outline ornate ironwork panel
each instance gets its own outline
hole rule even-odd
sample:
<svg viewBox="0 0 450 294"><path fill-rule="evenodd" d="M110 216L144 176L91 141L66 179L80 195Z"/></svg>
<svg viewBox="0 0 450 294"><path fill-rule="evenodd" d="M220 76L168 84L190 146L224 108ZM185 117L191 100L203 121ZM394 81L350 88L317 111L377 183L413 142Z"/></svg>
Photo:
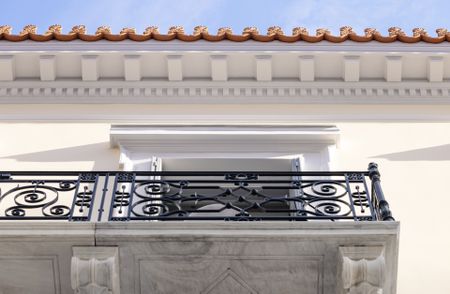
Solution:
<svg viewBox="0 0 450 294"><path fill-rule="evenodd" d="M365 173L315 173L244 173L240 172L208 173L173 173L169 174L159 173L157 177L139 173L120 174L116 176L114 187L114 193L110 210L109 221L142 220L232 220L236 221L247 220L309 220L313 219L330 220L376 220L376 215L374 211L367 186Z"/></svg>
<svg viewBox="0 0 450 294"><path fill-rule="evenodd" d="M219 172L26 172L0 172L0 220L17 220L22 219L39 220L98 221L133 221L216 220L240 221L275 220L308 221L313 220L341 221L345 220L360 221L394 220L380 186L380 176L376 164L370 164L368 172L237 172L233 171Z"/></svg>
<svg viewBox="0 0 450 294"><path fill-rule="evenodd" d="M82 173L75 175L62 175L45 173L41 176L31 173L27 175L23 173L18 173L0 177L0 219L31 219L35 220L42 219L49 220L53 219L79 221L87 221L91 219L92 208L98 179L98 175L93 173Z"/></svg>

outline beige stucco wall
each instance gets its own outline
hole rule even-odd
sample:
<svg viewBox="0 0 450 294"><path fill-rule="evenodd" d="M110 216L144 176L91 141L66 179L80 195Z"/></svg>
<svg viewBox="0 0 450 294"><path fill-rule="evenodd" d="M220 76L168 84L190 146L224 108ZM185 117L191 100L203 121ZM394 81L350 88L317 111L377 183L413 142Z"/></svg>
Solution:
<svg viewBox="0 0 450 294"><path fill-rule="evenodd" d="M0 141L0 165L2 170L114 170L118 169L119 151L115 149L110 149L109 138L109 124L42 124L24 123L22 124L0 124L0 129L4 139Z"/></svg>
<svg viewBox="0 0 450 294"><path fill-rule="evenodd" d="M446 186L450 178L450 123L336 123L341 131L341 139L336 154L337 167L341 170L364 170L371 161L379 163L384 191L397 220L401 220L401 230L398 285L398 293L450 293L450 284L445 282L450 275L450 219L447 214L450 203L450 195ZM119 151L109 147L109 123L0 123L0 170L118 170Z"/></svg>

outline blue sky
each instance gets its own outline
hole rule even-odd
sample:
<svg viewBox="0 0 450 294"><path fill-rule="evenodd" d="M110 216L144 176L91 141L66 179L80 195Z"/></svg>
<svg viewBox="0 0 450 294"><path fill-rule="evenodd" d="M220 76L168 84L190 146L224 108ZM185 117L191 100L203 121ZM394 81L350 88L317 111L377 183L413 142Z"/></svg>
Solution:
<svg viewBox="0 0 450 294"><path fill-rule="evenodd" d="M86 25L89 32L94 32L98 26L109 25L115 33L124 27L134 27L141 33L147 26L157 25L163 33L172 25L182 25L189 33L195 25L206 25L214 34L219 27L229 26L239 34L245 26L257 26L263 34L269 26L277 25L282 27L286 34L290 34L293 27L298 26L307 27L312 34L319 27L327 27L336 34L341 26L350 25L360 34L367 27L374 27L385 34L390 26L401 26L409 35L413 27L423 27L434 36L436 28L444 27L450 29L450 0L396 0L337 1L333 0L280 0L276 1L262 0L257 1L251 0L123 0L90 0L30 1L20 0L10 1L2 0L0 6L3 12L0 18L0 24L10 24L17 34L25 24L36 24L40 33L45 31L48 26L54 24L62 24L64 32L68 32L73 25L80 24Z"/></svg>

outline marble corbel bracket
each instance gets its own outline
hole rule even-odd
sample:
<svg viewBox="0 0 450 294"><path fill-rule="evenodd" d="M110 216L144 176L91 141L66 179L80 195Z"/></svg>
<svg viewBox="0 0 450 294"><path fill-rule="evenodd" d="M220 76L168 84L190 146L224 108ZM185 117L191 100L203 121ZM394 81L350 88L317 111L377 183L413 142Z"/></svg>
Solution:
<svg viewBox="0 0 450 294"><path fill-rule="evenodd" d="M386 268L384 254L384 246L346 246L339 248L340 256L340 267L339 272L341 272L342 284L343 289L340 293L351 294L382 294L385 281L385 274Z"/></svg>
<svg viewBox="0 0 450 294"><path fill-rule="evenodd" d="M71 262L71 285L75 294L120 294L119 271L119 256L117 247L73 247L73 256Z"/></svg>

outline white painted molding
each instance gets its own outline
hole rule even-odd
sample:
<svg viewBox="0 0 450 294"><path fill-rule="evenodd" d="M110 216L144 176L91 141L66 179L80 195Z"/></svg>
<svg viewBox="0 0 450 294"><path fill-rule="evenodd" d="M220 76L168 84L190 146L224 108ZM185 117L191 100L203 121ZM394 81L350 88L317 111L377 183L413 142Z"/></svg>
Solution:
<svg viewBox="0 0 450 294"><path fill-rule="evenodd" d="M340 247L339 250L341 260L340 267L340 271L342 274L342 286L345 294L382 294L386 278L386 265L384 255L384 246L363 246L355 247L349 246L347 247Z"/></svg>
<svg viewBox="0 0 450 294"><path fill-rule="evenodd" d="M132 159L131 158L130 152L124 148L120 148L119 167L119 169L126 171L132 171L134 166L134 163Z"/></svg>
<svg viewBox="0 0 450 294"><path fill-rule="evenodd" d="M427 61L427 75L428 81L433 82L441 82L443 81L444 69L444 61L443 56L430 56Z"/></svg>
<svg viewBox="0 0 450 294"><path fill-rule="evenodd" d="M168 79L170 81L182 81L183 79L182 66L182 55L168 55L167 58Z"/></svg>
<svg viewBox="0 0 450 294"><path fill-rule="evenodd" d="M386 56L385 61L386 62L385 67L385 80L388 82L398 82L402 81L402 57L400 56Z"/></svg>
<svg viewBox="0 0 450 294"><path fill-rule="evenodd" d="M77 81L57 81L47 82L39 81L17 81L10 82L0 82L0 103L15 104L27 103L42 104L82 104L105 103L131 104L135 103L176 104L182 103L187 104L307 104L450 104L450 82L433 82L406 81L395 83L391 83L376 81L365 82L323 81L309 82L275 81L268 83L259 83L255 81L231 81L225 82L203 81L184 81L180 82L158 81L143 81L130 83L125 81L99 81L94 84Z"/></svg>
<svg viewBox="0 0 450 294"><path fill-rule="evenodd" d="M14 55L0 55L0 81L13 81L15 78L15 76Z"/></svg>
<svg viewBox="0 0 450 294"><path fill-rule="evenodd" d="M132 153L145 153L160 157L177 157L190 158L201 157L224 158L230 157L239 158L290 156L306 152L319 153L330 145L337 144L339 137L339 130L334 126L219 126L215 125L197 126L163 126L141 125L111 125L110 142L112 147L120 147L124 160L133 157Z"/></svg>
<svg viewBox="0 0 450 294"><path fill-rule="evenodd" d="M71 262L71 285L76 294L120 294L119 264L118 247L73 247L73 256Z"/></svg>
<svg viewBox="0 0 450 294"><path fill-rule="evenodd" d="M383 53L382 47L378 47L374 44L379 50L376 54L343 50L338 54L319 51L294 51L286 52L279 47L281 51L249 53L245 51L223 52L219 51L197 52L174 52L167 50L152 52L133 50L121 52L115 51L90 51L71 53L67 51L46 51L26 52L16 51L8 55L2 55L2 62L8 65L0 69L6 81L0 81L0 103L66 104L131 104L135 103L150 104L403 104L448 104L450 99L448 69L448 53L421 53L415 54L396 52ZM404 77L424 77L420 80L402 80L402 66L409 71ZM119 65L124 64L124 70L108 72L112 64ZM386 62L384 78L382 68L375 65ZM142 62L153 60L155 65ZM38 58L45 55L56 58ZM58 70L55 74L55 59ZM199 63L198 66L185 66ZM14 81L14 68L17 74ZM247 46L255 45L250 41ZM182 43L188 47L191 43ZM170 42L164 44L178 44Z"/></svg>
<svg viewBox="0 0 450 294"><path fill-rule="evenodd" d="M300 81L305 82L310 82L314 81L315 77L315 65L314 56L310 55L305 55L307 56L300 56L299 59L299 77Z"/></svg>
<svg viewBox="0 0 450 294"><path fill-rule="evenodd" d="M82 80L85 81L97 81L99 77L98 68L98 60L99 56L97 55L82 55L81 58Z"/></svg>
<svg viewBox="0 0 450 294"><path fill-rule="evenodd" d="M272 79L272 56L270 55L257 55L256 57L255 55L256 65L256 80L259 81L271 81Z"/></svg>
<svg viewBox="0 0 450 294"><path fill-rule="evenodd" d="M211 79L214 81L227 81L228 79L228 65L227 56L225 55L212 55L210 56L211 62Z"/></svg>
<svg viewBox="0 0 450 294"><path fill-rule="evenodd" d="M54 81L56 78L56 59L55 55L41 55L39 59L40 80L43 81Z"/></svg>
<svg viewBox="0 0 450 294"><path fill-rule="evenodd" d="M141 79L141 56L139 55L124 55L124 79L127 81L140 81Z"/></svg>
<svg viewBox="0 0 450 294"><path fill-rule="evenodd" d="M358 56L344 56L343 60L344 64L343 69L343 78L345 82L358 82L360 77L360 57Z"/></svg>

